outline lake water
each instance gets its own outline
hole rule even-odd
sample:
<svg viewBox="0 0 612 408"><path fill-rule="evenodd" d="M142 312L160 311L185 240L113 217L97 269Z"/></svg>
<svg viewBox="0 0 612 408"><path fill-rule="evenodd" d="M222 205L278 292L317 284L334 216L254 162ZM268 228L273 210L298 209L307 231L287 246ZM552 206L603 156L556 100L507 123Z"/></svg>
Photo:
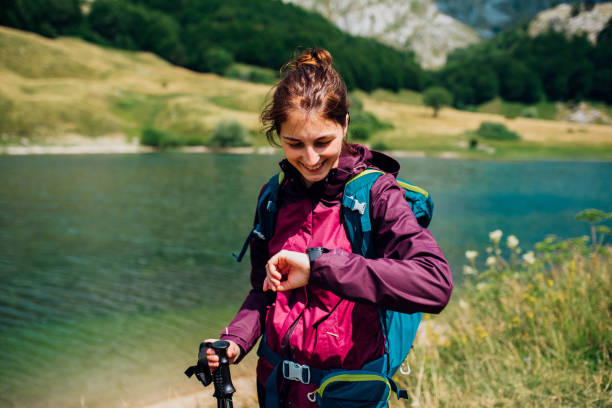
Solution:
<svg viewBox="0 0 612 408"><path fill-rule="evenodd" d="M256 197L262 184L277 170L277 156L202 154L147 154L139 155L29 156L0 156L0 403L0 407L23 406L101 407L141 405L200 388L181 373L194 360L197 347L202 338L215 335L230 320L249 289L249 263L237 264L230 255L240 247L251 223ZM479 250L482 263L489 232L498 228L519 238L525 251L552 233L564 238L588 234L587 224L574 222L574 215L586 207L612 211L612 162L529 162L509 163L403 158L401 177L424 187L432 194L437 209L430 229L453 266L455 279L459 282L466 249Z"/></svg>

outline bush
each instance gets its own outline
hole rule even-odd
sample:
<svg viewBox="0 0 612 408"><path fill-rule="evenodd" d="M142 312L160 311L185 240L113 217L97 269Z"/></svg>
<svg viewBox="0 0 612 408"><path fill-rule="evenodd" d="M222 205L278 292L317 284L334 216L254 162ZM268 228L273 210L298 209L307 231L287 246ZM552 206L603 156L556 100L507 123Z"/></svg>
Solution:
<svg viewBox="0 0 612 408"><path fill-rule="evenodd" d="M357 141L366 141L375 133L382 130L393 128L391 123L379 120L378 118L371 113L363 110L363 102L355 93L349 95L350 105L350 122L348 130L348 137Z"/></svg>
<svg viewBox="0 0 612 408"><path fill-rule="evenodd" d="M213 147L234 147L249 146L247 129L237 121L226 121L218 124L211 139L208 144Z"/></svg>
<svg viewBox="0 0 612 408"><path fill-rule="evenodd" d="M228 68L234 63L234 58L229 52L222 48L218 47L214 47L207 50L204 54L203 67L205 71L214 73L219 75L223 75Z"/></svg>
<svg viewBox="0 0 612 408"><path fill-rule="evenodd" d="M371 134L370 128L367 126L363 124L356 124L351 126L350 134L350 138L357 141L364 141L368 140Z"/></svg>
<svg viewBox="0 0 612 408"><path fill-rule="evenodd" d="M237 64L233 64L225 71L224 76L231 78L249 82L273 85L278 81L278 76L274 71L265 68L244 66Z"/></svg>
<svg viewBox="0 0 612 408"><path fill-rule="evenodd" d="M383 151L389 150L389 146L383 141L381 140L379 140L377 141L371 145L371 148L372 150Z"/></svg>
<svg viewBox="0 0 612 408"><path fill-rule="evenodd" d="M390 123L381 121L372 114L362 110L356 110L351 107L350 120L350 125L348 130L349 138L361 141L369 140L370 136L379 131L394 127Z"/></svg>
<svg viewBox="0 0 612 408"><path fill-rule="evenodd" d="M165 130L161 130L153 128L144 128L141 134L140 144L145 146L149 146L162 148L175 147L181 147L184 143L179 136L171 132Z"/></svg>
<svg viewBox="0 0 612 408"><path fill-rule="evenodd" d="M484 139L493 140L501 140L505 141L514 140L520 140L521 138L518 134L509 130L504 124L493 122L482 122L480 126L476 132L476 134Z"/></svg>

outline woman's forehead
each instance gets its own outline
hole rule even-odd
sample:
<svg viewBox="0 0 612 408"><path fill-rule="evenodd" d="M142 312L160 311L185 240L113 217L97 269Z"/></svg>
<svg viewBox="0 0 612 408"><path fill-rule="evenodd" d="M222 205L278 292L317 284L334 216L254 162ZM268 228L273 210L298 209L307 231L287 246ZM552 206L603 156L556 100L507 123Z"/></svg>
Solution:
<svg viewBox="0 0 612 408"><path fill-rule="evenodd" d="M293 110L288 113L287 120L281 124L281 136L293 138L312 137L319 137L331 135L336 135L336 133L341 132L342 128L338 123L330 119L324 117L318 112L307 112L300 110Z"/></svg>

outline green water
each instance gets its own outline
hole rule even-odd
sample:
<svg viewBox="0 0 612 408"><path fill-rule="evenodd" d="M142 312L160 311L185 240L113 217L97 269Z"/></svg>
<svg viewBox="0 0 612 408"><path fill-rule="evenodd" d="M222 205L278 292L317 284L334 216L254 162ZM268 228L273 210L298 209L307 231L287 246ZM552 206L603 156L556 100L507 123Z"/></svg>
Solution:
<svg viewBox="0 0 612 408"><path fill-rule="evenodd" d="M248 263L236 264L230 254L239 248L251 222L255 201L261 185L277 168L278 156L187 154L152 154L144 155L109 155L0 157L0 383L0 406L27 406L100 407L144 404L200 388L195 381L186 379L181 372L194 360L197 346L203 338L215 335L232 317L249 288ZM551 232L565 238L587 233L586 226L572 220L576 212L591 207L612 210L612 162L547 162L505 163L419 159L401 159L403 177L430 190L437 206L431 229L455 270L455 280L460 280L464 251L472 248L484 253L489 231L500 227L506 234L516 234L526 249Z"/></svg>

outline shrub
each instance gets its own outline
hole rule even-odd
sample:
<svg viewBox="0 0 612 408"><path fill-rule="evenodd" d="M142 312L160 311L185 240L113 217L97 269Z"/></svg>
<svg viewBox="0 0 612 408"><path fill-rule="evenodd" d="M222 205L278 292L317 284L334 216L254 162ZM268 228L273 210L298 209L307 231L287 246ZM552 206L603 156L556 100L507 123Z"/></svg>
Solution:
<svg viewBox="0 0 612 408"><path fill-rule="evenodd" d="M355 124L351 126L350 133L350 138L354 140L360 141L364 141L369 139L371 132L369 127L363 124Z"/></svg>
<svg viewBox="0 0 612 408"><path fill-rule="evenodd" d="M482 122L480 126L476 132L476 134L484 139L495 140L520 140L521 138L518 134L509 130L504 124L493 122Z"/></svg>
<svg viewBox="0 0 612 408"><path fill-rule="evenodd" d="M242 66L238 64L233 64L225 71L224 76L231 78L249 82L273 85L278 81L278 77L274 71L265 68Z"/></svg>
<svg viewBox="0 0 612 408"><path fill-rule="evenodd" d="M214 47L207 50L204 54L203 68L207 71L220 75L223 75L226 70L234 63L234 58L229 52L222 48L218 47Z"/></svg>
<svg viewBox="0 0 612 408"><path fill-rule="evenodd" d="M163 148L174 147L178 147L183 145L184 143L179 136L173 133L166 130L161 130L153 128L146 128L142 130L141 135L140 141L141 145L148 146Z"/></svg>
<svg viewBox="0 0 612 408"><path fill-rule="evenodd" d="M371 145L371 149L373 150L382 151L389 150L389 146L383 141L382 140L378 140Z"/></svg>
<svg viewBox="0 0 612 408"><path fill-rule="evenodd" d="M360 100L353 97L352 100L353 104L350 110L350 123L348 131L350 139L361 141L367 140L375 133L382 130L393 128L393 125L388 122L381 121L371 113L358 109L358 108L362 106Z"/></svg>
<svg viewBox="0 0 612 408"><path fill-rule="evenodd" d="M523 108L518 116L529 118L537 118L538 116L538 111L537 107L533 106Z"/></svg>
<svg viewBox="0 0 612 408"><path fill-rule="evenodd" d="M234 147L249 146L247 129L237 121L225 121L218 124L211 139L208 144L213 147Z"/></svg>

